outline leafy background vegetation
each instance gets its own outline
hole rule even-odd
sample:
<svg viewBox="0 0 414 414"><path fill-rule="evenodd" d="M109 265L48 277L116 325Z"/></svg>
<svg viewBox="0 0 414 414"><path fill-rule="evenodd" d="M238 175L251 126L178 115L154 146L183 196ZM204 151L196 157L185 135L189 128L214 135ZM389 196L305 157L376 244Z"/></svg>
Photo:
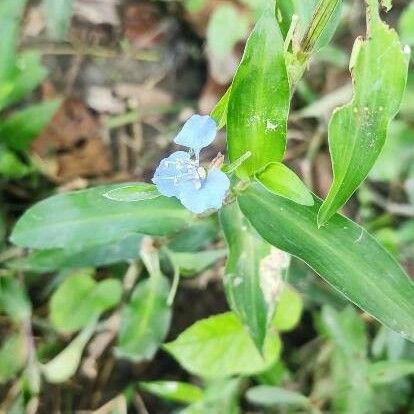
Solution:
<svg viewBox="0 0 414 414"><path fill-rule="evenodd" d="M119 204L115 218L110 202L101 195L119 187L120 182L149 181L159 160L173 149L172 140L184 120L194 112L209 113L231 83L248 36L267 1L196 0L159 2L3 0L0 5L0 329L1 337L0 360L1 407L3 412L192 413L404 413L414 411L413 344L352 305L297 258L279 269L279 284L265 286L277 295L277 307L268 332L261 330L260 318L272 314L269 305L224 275L249 273L251 264L241 253L246 250L258 262L269 255L269 245L256 235L235 204L226 206L219 215L196 220L172 200ZM339 141L347 126L346 113L378 102L394 116L403 87L395 79L404 66L399 48L352 84L348 68L354 38L366 32L364 5L357 0L342 3L316 47L302 80L298 79L291 107L285 161L318 196L327 197L332 180L327 137ZM257 183L240 196L239 207L265 239L301 256L300 243L305 234L326 234L313 240L313 253L303 258L323 276L331 271L330 261L338 267L336 287L372 314L371 303L388 326L400 326L405 320L409 337L412 318L381 273L396 266L379 250L363 250L373 242L361 228L335 216L330 225L344 228L353 238L336 239L316 224L319 202L310 210L308 223L298 225L290 201L264 193ZM368 178L345 207L345 214L369 230L399 261L410 276L414 276L414 74L411 64L400 112L392 122L386 145ZM233 84L231 95L249 81L266 90L272 82L286 85L276 94L281 103L277 123L287 122L290 94L284 62L272 49L280 39L267 22L267 31L256 31L238 73L246 69L246 78ZM391 10L380 16L398 31L403 44L414 45L414 2L395 1ZM373 165L374 157L365 170L350 178L336 169L336 181L319 216L321 223L336 210L338 188L348 189L347 199ZM234 136L245 127L237 116L238 110L255 111L246 96L229 101L227 131ZM283 12L295 12L302 23L310 21L317 1L280 1ZM378 44L366 43L366 58L374 61L382 42L392 42L392 32L383 31ZM266 166L268 151L242 164L242 174L249 175L256 165ZM364 91L357 107L343 107L328 128L333 109L350 101L353 92ZM369 159L382 145L375 143L352 154ZM376 96L365 89L381 77L388 85ZM206 154L206 161L224 150L224 134ZM247 300L262 311L255 320L242 312ZM268 219L257 211L276 210L275 229L270 231ZM269 60L254 54L259 44L269 42ZM242 157L246 149L230 143L229 158ZM376 276L372 285L355 276L355 270ZM260 72L249 78L254 59L263 59ZM16 227L16 222L31 205L57 193L34 207ZM400 286L401 298L409 298L409 282ZM275 96L263 94L262 107L268 108ZM333 248L330 256L320 253L327 239ZM254 139L266 141L267 130L256 130ZM266 182L266 169L261 175L263 183L277 187L281 183ZM82 206L82 216L74 216L74 204ZM71 196L68 191L95 187ZM378 123L376 137L382 137L383 126ZM272 259L285 263L280 251ZM283 195L292 199L303 189ZM375 124L375 114L367 114L369 123ZM334 169L339 156L332 151ZM290 26L281 24L284 37ZM349 128L358 134L359 125Z"/></svg>

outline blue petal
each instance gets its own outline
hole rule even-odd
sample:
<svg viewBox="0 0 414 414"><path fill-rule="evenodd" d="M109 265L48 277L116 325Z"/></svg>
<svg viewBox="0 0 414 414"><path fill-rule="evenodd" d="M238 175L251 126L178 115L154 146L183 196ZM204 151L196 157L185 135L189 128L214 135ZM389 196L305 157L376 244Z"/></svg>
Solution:
<svg viewBox="0 0 414 414"><path fill-rule="evenodd" d="M174 180L174 177L178 177L180 173L186 173L187 169L186 165L190 162L190 155L186 152L182 151L178 151L173 153L168 157L162 160L156 170L152 179L152 181L156 186L159 192L163 195L169 197L175 196L178 197L180 190L180 186L181 182L178 180ZM182 168L178 168L176 163L177 161L182 163L183 167Z"/></svg>
<svg viewBox="0 0 414 414"><path fill-rule="evenodd" d="M179 198L182 204L188 209L194 213L199 214L209 209L220 209L226 194L230 186L230 181L226 174L225 174L217 168L214 168L209 171L208 175L201 188L197 190L192 183L187 183L181 187L181 191Z"/></svg>
<svg viewBox="0 0 414 414"><path fill-rule="evenodd" d="M193 115L184 125L180 132L174 140L175 143L184 146L191 148L198 155L201 149L211 144L213 141L217 133L217 124L211 117L207 116Z"/></svg>

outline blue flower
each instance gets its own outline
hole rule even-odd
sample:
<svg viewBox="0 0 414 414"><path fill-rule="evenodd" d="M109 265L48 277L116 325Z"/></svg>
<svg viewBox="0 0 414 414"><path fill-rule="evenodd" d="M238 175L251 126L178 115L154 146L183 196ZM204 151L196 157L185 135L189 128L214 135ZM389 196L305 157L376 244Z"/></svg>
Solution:
<svg viewBox="0 0 414 414"><path fill-rule="evenodd" d="M198 215L209 209L219 209L222 205L226 194L230 186L230 182L227 176L218 167L212 167L209 171L199 164L199 154L201 149L211 144L217 134L217 126L214 120L208 116L193 115L185 124L173 142L189 148L189 152L177 151L161 161L152 180L161 194L168 197L176 196L186 208Z"/></svg>
<svg viewBox="0 0 414 414"><path fill-rule="evenodd" d="M211 117L207 116L193 115L184 125L180 132L174 140L176 144L190 148L193 150L197 158L198 158L201 149L211 144L215 139L217 132L217 124Z"/></svg>

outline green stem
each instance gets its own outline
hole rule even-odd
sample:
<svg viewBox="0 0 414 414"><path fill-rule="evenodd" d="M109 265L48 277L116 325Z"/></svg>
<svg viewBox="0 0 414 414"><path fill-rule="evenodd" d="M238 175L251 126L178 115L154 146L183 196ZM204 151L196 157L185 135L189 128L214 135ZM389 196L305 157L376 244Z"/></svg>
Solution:
<svg viewBox="0 0 414 414"><path fill-rule="evenodd" d="M311 54L312 54L319 39L328 24L329 23L334 12L337 7L342 0L320 0L317 6L315 11L311 22L303 38L300 47L300 52L306 61Z"/></svg>
<svg viewBox="0 0 414 414"><path fill-rule="evenodd" d="M366 9L367 31L367 36L371 36L372 23L380 20L379 9L379 5L378 0L366 0Z"/></svg>
<svg viewBox="0 0 414 414"><path fill-rule="evenodd" d="M320 0L316 7L314 14L305 34L302 39L299 49L294 56L289 68L289 73L291 88L291 95L293 95L296 88L306 69L309 60L315 50L318 41L329 23L334 12L337 7L342 0Z"/></svg>

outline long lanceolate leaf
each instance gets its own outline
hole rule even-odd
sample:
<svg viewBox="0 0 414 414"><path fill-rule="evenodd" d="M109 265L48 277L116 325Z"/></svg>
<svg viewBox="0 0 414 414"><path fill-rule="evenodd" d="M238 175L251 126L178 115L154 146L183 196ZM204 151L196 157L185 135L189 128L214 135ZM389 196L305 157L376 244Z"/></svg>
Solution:
<svg viewBox="0 0 414 414"><path fill-rule="evenodd" d="M384 144L390 120L395 116L399 109L406 83L409 51L403 50L399 41L397 33L384 24L379 17L377 0L370 0L368 8L368 27L367 40L357 39L354 49L350 67L354 78L354 96L351 102L334 113L329 126L329 144L333 163L334 181L327 197L323 204L318 217L320 225L324 224L350 197L366 177L379 155Z"/></svg>
<svg viewBox="0 0 414 414"><path fill-rule="evenodd" d="M271 193L255 182L237 200L242 211L263 238L273 245L301 259L350 300L384 324L414 342L414 285L393 257L371 236L362 227L336 213L325 227L318 229L316 221L320 201L315 198L315 205L311 207L302 206Z"/></svg>
<svg viewBox="0 0 414 414"><path fill-rule="evenodd" d="M237 171L240 176L244 177L251 176L270 162L282 160L286 144L287 119L289 108L290 94L288 77L285 63L283 38L272 11L268 11L264 14L255 27L247 43L243 58L235 76L231 89L228 106L227 126L229 159L232 163L249 151L253 154L242 165Z"/></svg>
<svg viewBox="0 0 414 414"><path fill-rule="evenodd" d="M271 282L281 287L282 283L281 278L272 280L267 284L261 279L261 263L270 253L272 246L261 238L240 211L236 203L224 207L220 214L221 223L229 250L229 255L225 270L224 283L227 298L232 309L247 327L252 338L258 349L262 349L266 335L268 323L273 313L275 301L265 295L263 289L267 289L267 293L271 294L272 290ZM277 294L278 289L273 289Z"/></svg>
<svg viewBox="0 0 414 414"><path fill-rule="evenodd" d="M128 234L139 233L160 236L171 234L181 229L192 222L193 215L182 207L176 199L163 197L141 201L137 203L129 203L109 200L103 196L118 186L111 186L99 187L53 196L37 204L25 212L16 225L11 236L12 243L26 247L46 249L54 248L79 249L89 246L108 243L125 238Z"/></svg>
<svg viewBox="0 0 414 414"><path fill-rule="evenodd" d="M170 325L172 312L170 307L167 302L170 289L170 285L168 280L161 272L158 252L154 246L153 241L149 238L144 238L141 247L141 257L146 267L149 274L149 278L137 284L130 300L123 310L122 314L120 331L118 337L118 345L116 349L116 355L138 362L144 360L151 360L154 356L159 346L167 335Z"/></svg>

